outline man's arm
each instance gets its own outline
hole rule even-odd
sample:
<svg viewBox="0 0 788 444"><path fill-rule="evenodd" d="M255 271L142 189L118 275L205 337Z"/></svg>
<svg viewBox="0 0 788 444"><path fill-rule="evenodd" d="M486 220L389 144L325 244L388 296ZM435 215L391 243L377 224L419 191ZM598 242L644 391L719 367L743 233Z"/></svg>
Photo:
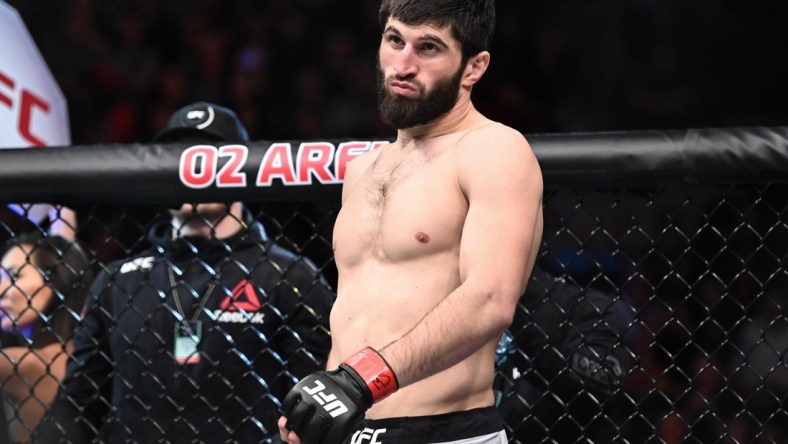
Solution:
<svg viewBox="0 0 788 444"><path fill-rule="evenodd" d="M497 124L492 127L466 136L462 142L459 165L459 185L468 200L468 211L461 240L459 260L461 285L433 308L405 335L382 348L380 352L393 370L401 387L423 379L459 363L485 344L495 340L511 322L514 311L534 263L542 232L541 200L543 189L541 171L529 145L520 133Z"/></svg>

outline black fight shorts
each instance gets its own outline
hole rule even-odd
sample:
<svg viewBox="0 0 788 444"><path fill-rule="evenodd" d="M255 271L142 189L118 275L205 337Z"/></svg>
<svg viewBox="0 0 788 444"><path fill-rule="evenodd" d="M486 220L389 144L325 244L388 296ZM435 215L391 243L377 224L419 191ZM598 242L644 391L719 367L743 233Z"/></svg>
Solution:
<svg viewBox="0 0 788 444"><path fill-rule="evenodd" d="M493 407L489 407L437 415L412 417L389 418L377 420L364 420L349 436L343 444L501 444L507 444L507 439L504 429L504 423L497 409Z"/></svg>

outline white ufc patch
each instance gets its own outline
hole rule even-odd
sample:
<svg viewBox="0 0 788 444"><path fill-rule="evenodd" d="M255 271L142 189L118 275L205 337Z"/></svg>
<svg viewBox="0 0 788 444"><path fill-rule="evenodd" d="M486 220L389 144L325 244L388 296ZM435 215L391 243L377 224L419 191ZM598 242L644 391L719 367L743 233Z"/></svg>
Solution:
<svg viewBox="0 0 788 444"><path fill-rule="evenodd" d="M334 418L348 412L347 406L338 399L334 394L328 393L324 393L326 386L319 380L315 382L315 387L310 388L306 386L303 390L314 399Z"/></svg>

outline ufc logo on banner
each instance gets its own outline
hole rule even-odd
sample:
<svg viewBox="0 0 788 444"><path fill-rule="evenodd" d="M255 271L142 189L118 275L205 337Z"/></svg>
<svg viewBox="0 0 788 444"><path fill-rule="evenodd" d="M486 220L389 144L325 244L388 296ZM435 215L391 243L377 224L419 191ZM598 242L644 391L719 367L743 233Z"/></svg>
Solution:
<svg viewBox="0 0 788 444"><path fill-rule="evenodd" d="M33 133L32 125L34 110L45 114L49 114L51 105L45 100L27 88L21 87L18 93L18 100L15 104L17 82L0 70L0 105L4 106L12 110L16 107L19 111L16 117L18 134L33 146L45 146L47 143L40 137Z"/></svg>
<svg viewBox="0 0 788 444"><path fill-rule="evenodd" d="M382 441L378 441L378 435L385 433L387 429L373 429L365 428L360 431L356 431L352 437L351 444L362 444L366 443L371 444L382 444Z"/></svg>
<svg viewBox="0 0 788 444"><path fill-rule="evenodd" d="M336 417L349 411L345 404L340 401L334 394L324 393L325 387L323 383L318 380L313 388L305 387L304 392L313 397L332 417Z"/></svg>

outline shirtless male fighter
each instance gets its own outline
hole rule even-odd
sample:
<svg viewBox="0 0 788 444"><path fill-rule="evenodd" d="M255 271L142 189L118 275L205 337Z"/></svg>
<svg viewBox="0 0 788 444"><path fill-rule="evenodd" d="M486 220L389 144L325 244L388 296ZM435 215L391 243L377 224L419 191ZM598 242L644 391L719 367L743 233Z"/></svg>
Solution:
<svg viewBox="0 0 788 444"><path fill-rule="evenodd" d="M325 372L318 372L302 379L283 401L279 428L283 439L291 443L506 443L504 425L493 405L494 352L500 336L507 327L533 267L542 232L542 175L536 159L522 133L484 117L471 103L471 90L490 64L489 44L495 23L495 0L382 0L379 17L383 32L379 50L379 106L383 120L398 130L396 141L358 157L349 164L333 238L339 275L336 301L330 316L332 347Z"/></svg>

